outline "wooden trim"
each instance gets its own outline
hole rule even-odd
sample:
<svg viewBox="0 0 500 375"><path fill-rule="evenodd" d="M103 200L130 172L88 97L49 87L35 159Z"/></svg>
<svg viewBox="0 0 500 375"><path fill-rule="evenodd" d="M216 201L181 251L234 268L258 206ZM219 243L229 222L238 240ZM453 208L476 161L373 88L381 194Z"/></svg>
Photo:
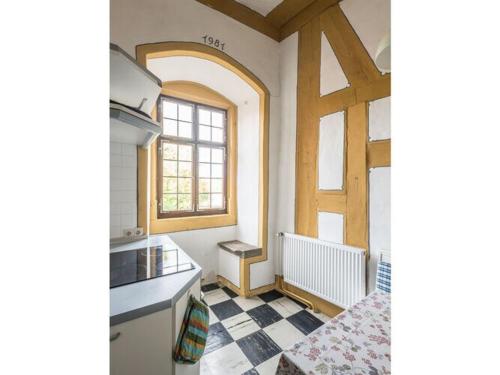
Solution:
<svg viewBox="0 0 500 375"><path fill-rule="evenodd" d="M271 22L259 13L233 0L196 0L196 1L224 14L261 33L277 41L280 41L280 34L279 29L274 26Z"/></svg>
<svg viewBox="0 0 500 375"><path fill-rule="evenodd" d="M337 4L341 0L285 0L278 5L265 16L242 4L234 0L195 0L200 3L209 7L265 35L278 42L283 40L290 35L297 31L303 26L331 6Z"/></svg>
<svg viewBox="0 0 500 375"><path fill-rule="evenodd" d="M259 162L261 166L259 169L259 221L258 234L259 242L258 247L262 247L262 255L249 258L244 258L240 259L240 282L245 296L251 296L263 287L252 290L250 283L251 264L266 261L268 257L267 247L268 241L268 208L269 162L269 128L270 114L269 110L270 106L270 95L262 96L261 94L259 107L261 111L260 115L259 142L261 146L259 152Z"/></svg>
<svg viewBox="0 0 500 375"><path fill-rule="evenodd" d="M227 111L227 147L229 151L226 166L226 185L227 213L214 213L203 215L193 215L163 218L158 217L157 193L158 185L157 181L158 167L158 140L155 141L151 150L150 187L150 233L154 234L225 226L236 225L237 221L237 194L236 190L237 182L237 109L236 105L215 91L203 85L186 81L175 81L162 83L162 95L171 97L175 95L181 99L186 100L196 98L198 103L205 105L210 105ZM219 104L217 107L211 104Z"/></svg>
<svg viewBox="0 0 500 375"><path fill-rule="evenodd" d="M267 261L268 257L268 212L269 136L269 122L270 94L268 89L257 76L233 58L221 51L199 43L187 42L162 42L135 46L137 61L144 66L147 66L147 59L174 56L189 56L207 60L218 64L236 74L254 89L259 96L259 181L259 242L258 246L262 248L262 256L245 259L240 264L240 276L243 280L241 285L246 296L254 292L250 290L250 265L257 262ZM229 225L227 216L221 215L219 226ZM138 214L147 220L147 214L144 209ZM198 229L207 223L197 222ZM138 168L148 168L147 164L143 163ZM146 194L138 199L147 200ZM179 225L177 230L187 230ZM207 218L201 217L195 217L200 221ZM157 228L151 227L150 233ZM147 183L140 180L139 184ZM153 165L150 170L155 170Z"/></svg>
<svg viewBox="0 0 500 375"><path fill-rule="evenodd" d="M283 277L278 275L278 284L280 289L291 292L313 304L314 307L324 314L330 317L334 317L344 311L342 308L318 297L299 288L287 283L283 281Z"/></svg>
<svg viewBox="0 0 500 375"><path fill-rule="evenodd" d="M326 116L326 115L344 110L348 107L362 102L371 101L386 97L391 95L391 78L390 74L385 74L378 80L368 83L367 85L355 88L353 87L349 87L320 97L319 104L319 111L320 117Z"/></svg>
<svg viewBox="0 0 500 375"><path fill-rule="evenodd" d="M359 247L368 250L368 222L367 218L368 214L367 169L366 145L368 126L368 108L367 103L361 103L348 108L347 114L348 118L347 137L348 145L347 168L347 197L346 206L347 210L346 215L346 243L350 245Z"/></svg>
<svg viewBox="0 0 500 375"><path fill-rule="evenodd" d="M252 290L245 293L243 287L238 287L230 281L222 276L217 274L217 281L224 286L227 287L240 296L245 297L250 297L271 291L272 290L276 289L276 283L269 284Z"/></svg>
<svg viewBox="0 0 500 375"><path fill-rule="evenodd" d="M159 198L155 197L158 203L157 211L158 219L178 217L187 217L213 215L230 213L229 209L228 192L232 185L227 180L230 175L229 164L229 157L234 154L228 153L228 149L236 146L236 138L231 138L230 134L236 132L237 127L235 118L229 116L228 109L231 108L236 109L236 106L231 102L227 100L220 108L209 104L203 96L203 87L207 96L219 94L200 84L193 85L192 89L187 82L183 82L182 87L187 93L182 97L176 97L168 87L170 83L164 83L162 91L158 103L167 100L181 104L192 106L192 121L193 135L191 139L181 138L174 136L160 135L157 140L157 146L159 150L163 142L188 145L192 147L192 156L191 160L192 166L192 189L191 193L192 201L192 210L165 212L158 212L160 205ZM202 210L198 208L198 201L199 197L198 190L198 162L197 150L199 146L204 146L212 148L224 149L223 172L223 179L226 183L223 189L224 207L215 209L211 208ZM199 139L198 128L200 126L197 112L200 108L205 109L223 114L224 118L223 122L224 142L218 143L211 141L203 141ZM199 95L199 99L197 102L183 98L188 95L194 89ZM162 175L162 157L157 153L157 176ZM163 192L163 178L156 178L157 191ZM157 107L158 117L158 122L162 123L162 116L161 109ZM218 99L222 102L226 99L220 94ZM232 159L233 164L236 164L236 159ZM175 91L179 92L179 87Z"/></svg>
<svg viewBox="0 0 500 375"><path fill-rule="evenodd" d="M295 16L308 6L317 0L284 0L268 13L265 17L275 28L279 29L288 22Z"/></svg>
<svg viewBox="0 0 500 375"><path fill-rule="evenodd" d="M296 179L296 216L295 229L297 234L313 237L317 237L317 219L316 206L314 199L317 189L317 156L319 133L319 111L320 71L320 58L321 38L319 17L317 17L302 28L299 34L297 91L297 114Z"/></svg>
<svg viewBox="0 0 500 375"><path fill-rule="evenodd" d="M364 86L373 81L378 79L382 76L367 52L363 44L350 24L347 18L342 11L339 5L331 7L321 14L321 28L333 49L345 75L349 82L354 87Z"/></svg>
<svg viewBox="0 0 500 375"><path fill-rule="evenodd" d="M391 140L381 140L379 141L368 142L367 146L367 150L368 168L383 167L387 167L391 165Z"/></svg>
<svg viewBox="0 0 500 375"><path fill-rule="evenodd" d="M290 35L298 31L305 25L311 21L322 13L328 8L338 3L341 0L316 0L310 4L297 14L281 27L280 32L280 41L284 40Z"/></svg>
<svg viewBox="0 0 500 375"><path fill-rule="evenodd" d="M240 296L244 296L242 291L241 288L240 288L224 277L220 275L217 275L217 282L228 288L239 295Z"/></svg>
<svg viewBox="0 0 500 375"><path fill-rule="evenodd" d="M316 194L317 204L317 211L327 212L331 212L345 214L347 209L347 194L332 194L328 192L321 192L321 191Z"/></svg>

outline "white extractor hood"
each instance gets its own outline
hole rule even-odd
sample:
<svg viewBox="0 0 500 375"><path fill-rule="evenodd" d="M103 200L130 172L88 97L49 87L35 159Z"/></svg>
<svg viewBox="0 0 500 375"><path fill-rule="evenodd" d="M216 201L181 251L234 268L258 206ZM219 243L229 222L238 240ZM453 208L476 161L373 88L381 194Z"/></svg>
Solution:
<svg viewBox="0 0 500 375"><path fill-rule="evenodd" d="M146 148L151 144L162 131L160 123L153 120L150 115L161 91L161 80L139 64L129 55L115 44L110 44L110 138L112 142L136 144Z"/></svg>

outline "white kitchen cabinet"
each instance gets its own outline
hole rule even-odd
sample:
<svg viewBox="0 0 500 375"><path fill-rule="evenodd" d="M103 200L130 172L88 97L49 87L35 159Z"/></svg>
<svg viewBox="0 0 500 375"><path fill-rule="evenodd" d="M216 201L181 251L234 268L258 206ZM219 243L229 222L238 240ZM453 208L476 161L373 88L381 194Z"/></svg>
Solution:
<svg viewBox="0 0 500 375"><path fill-rule="evenodd" d="M166 375L170 374L183 375L190 375L199 374L199 362L194 365L186 365L176 364L173 360L173 351L179 333L189 297L191 292L196 298L200 299L200 280L198 279L177 301L173 307L115 325L110 327L110 375Z"/></svg>

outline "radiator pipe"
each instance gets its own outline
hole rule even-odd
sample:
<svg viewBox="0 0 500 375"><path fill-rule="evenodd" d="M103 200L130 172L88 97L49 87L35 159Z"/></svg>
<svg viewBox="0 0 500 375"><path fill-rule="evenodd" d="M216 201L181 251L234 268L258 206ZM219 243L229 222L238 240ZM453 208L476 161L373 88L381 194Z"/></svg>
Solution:
<svg viewBox="0 0 500 375"><path fill-rule="evenodd" d="M288 296L301 302L307 306L312 310L317 313L319 312L319 311L313 303L306 299L297 295L296 294L285 289L284 290L283 279L279 277L278 287L278 291Z"/></svg>

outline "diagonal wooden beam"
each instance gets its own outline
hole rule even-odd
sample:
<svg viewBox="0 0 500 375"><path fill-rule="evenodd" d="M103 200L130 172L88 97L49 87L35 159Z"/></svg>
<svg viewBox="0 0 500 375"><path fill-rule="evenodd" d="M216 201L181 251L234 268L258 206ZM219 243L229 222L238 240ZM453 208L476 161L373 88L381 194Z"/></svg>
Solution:
<svg viewBox="0 0 500 375"><path fill-rule="evenodd" d="M356 87L365 86L371 82L380 79L381 75L359 38L341 9L339 5L331 7L321 14L321 27L333 49L338 60L351 86Z"/></svg>
<svg viewBox="0 0 500 375"><path fill-rule="evenodd" d="M280 34L279 29L274 27L266 18L259 13L233 0L195 0L238 21L255 30L260 32L277 41L280 41Z"/></svg>

